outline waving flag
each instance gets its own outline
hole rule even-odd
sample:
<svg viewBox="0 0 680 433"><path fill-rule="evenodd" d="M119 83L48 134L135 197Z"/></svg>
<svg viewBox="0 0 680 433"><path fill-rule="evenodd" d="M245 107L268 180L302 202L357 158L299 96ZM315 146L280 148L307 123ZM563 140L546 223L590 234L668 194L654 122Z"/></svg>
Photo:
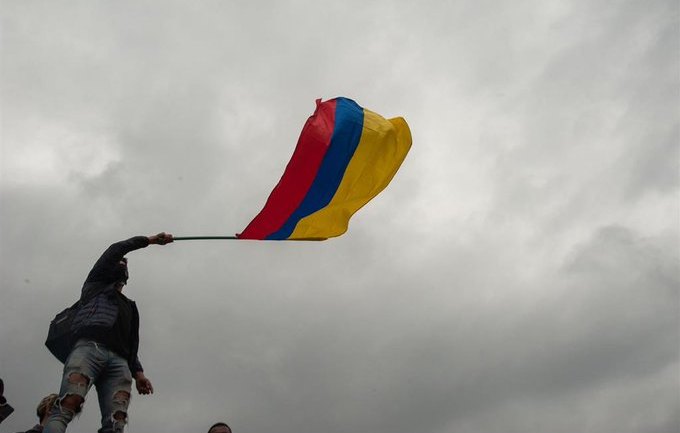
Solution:
<svg viewBox="0 0 680 433"><path fill-rule="evenodd" d="M241 239L278 240L321 240L342 235L347 229L351 216L386 187L397 171L409 151L412 142L409 127L403 118L386 119L375 113L362 108L352 100L341 97L323 102L316 100L316 111L306 122L293 155L287 166L281 179L270 195L263 209L237 237Z"/></svg>

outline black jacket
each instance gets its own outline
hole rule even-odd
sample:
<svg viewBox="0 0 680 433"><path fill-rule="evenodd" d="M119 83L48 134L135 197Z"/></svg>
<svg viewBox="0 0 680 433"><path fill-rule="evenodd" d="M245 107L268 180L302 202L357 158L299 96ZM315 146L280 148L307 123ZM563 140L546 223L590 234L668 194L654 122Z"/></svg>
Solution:
<svg viewBox="0 0 680 433"><path fill-rule="evenodd" d="M116 287L127 279L127 274L123 272L119 263L128 252L149 246L149 239L144 236L138 236L112 244L102 255L95 264L85 280L81 294L81 306L76 313L72 327L77 334L90 335L94 333L106 333L112 328L118 316L118 306L115 300L116 292ZM131 333L128 364L133 375L143 369L138 357L139 339L139 313L135 303L131 301L132 312Z"/></svg>

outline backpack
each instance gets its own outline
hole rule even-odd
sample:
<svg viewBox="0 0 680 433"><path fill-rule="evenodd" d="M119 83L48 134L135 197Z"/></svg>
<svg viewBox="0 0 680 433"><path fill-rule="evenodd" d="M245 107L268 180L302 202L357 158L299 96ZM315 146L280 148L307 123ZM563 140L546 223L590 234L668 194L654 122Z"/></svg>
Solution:
<svg viewBox="0 0 680 433"><path fill-rule="evenodd" d="M45 345L56 358L64 364L76 342L75 333L72 327L73 320L80 306L80 299L71 306L65 309L56 315L50 324Z"/></svg>

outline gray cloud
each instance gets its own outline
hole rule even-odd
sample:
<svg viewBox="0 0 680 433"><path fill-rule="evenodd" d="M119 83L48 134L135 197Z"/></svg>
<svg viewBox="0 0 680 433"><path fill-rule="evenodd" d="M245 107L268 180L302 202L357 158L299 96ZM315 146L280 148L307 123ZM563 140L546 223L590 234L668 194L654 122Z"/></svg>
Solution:
<svg viewBox="0 0 680 433"><path fill-rule="evenodd" d="M353 218L346 236L320 243L187 242L130 253L131 283L125 290L141 306L142 360L157 392L153 397L133 396L129 431L162 432L204 431L218 419L230 423L236 432L599 432L675 432L680 424L678 388L679 271L678 132L678 5L674 2L488 2L357 2L330 5L318 2L137 2L4 2L2 18L2 152L0 226L2 287L0 373L16 413L1 425L10 432L30 427L38 400L59 386L60 365L42 346L50 318L74 300L92 263L111 241L166 230L179 235L229 235L241 230L260 209L279 178L315 99L344 95L387 117L405 116L414 134L414 147L391 185ZM68 431L90 432L100 418L92 395L81 418Z"/></svg>

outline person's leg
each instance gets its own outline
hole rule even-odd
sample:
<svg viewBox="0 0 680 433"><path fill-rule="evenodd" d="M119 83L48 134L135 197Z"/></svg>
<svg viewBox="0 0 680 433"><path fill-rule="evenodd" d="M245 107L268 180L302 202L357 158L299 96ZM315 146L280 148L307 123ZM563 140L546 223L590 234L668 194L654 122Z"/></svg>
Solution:
<svg viewBox="0 0 680 433"><path fill-rule="evenodd" d="M132 376L127 361L115 353L111 352L107 364L106 372L99 377L95 384L97 391L102 418L101 421L102 427L97 431L100 433L122 433L127 422L127 413L131 397L132 381Z"/></svg>
<svg viewBox="0 0 680 433"><path fill-rule="evenodd" d="M87 393L103 369L105 360L102 353L94 342L87 340L80 340L75 345L64 366L59 398L51 412L42 433L64 433L68 424L82 409Z"/></svg>

